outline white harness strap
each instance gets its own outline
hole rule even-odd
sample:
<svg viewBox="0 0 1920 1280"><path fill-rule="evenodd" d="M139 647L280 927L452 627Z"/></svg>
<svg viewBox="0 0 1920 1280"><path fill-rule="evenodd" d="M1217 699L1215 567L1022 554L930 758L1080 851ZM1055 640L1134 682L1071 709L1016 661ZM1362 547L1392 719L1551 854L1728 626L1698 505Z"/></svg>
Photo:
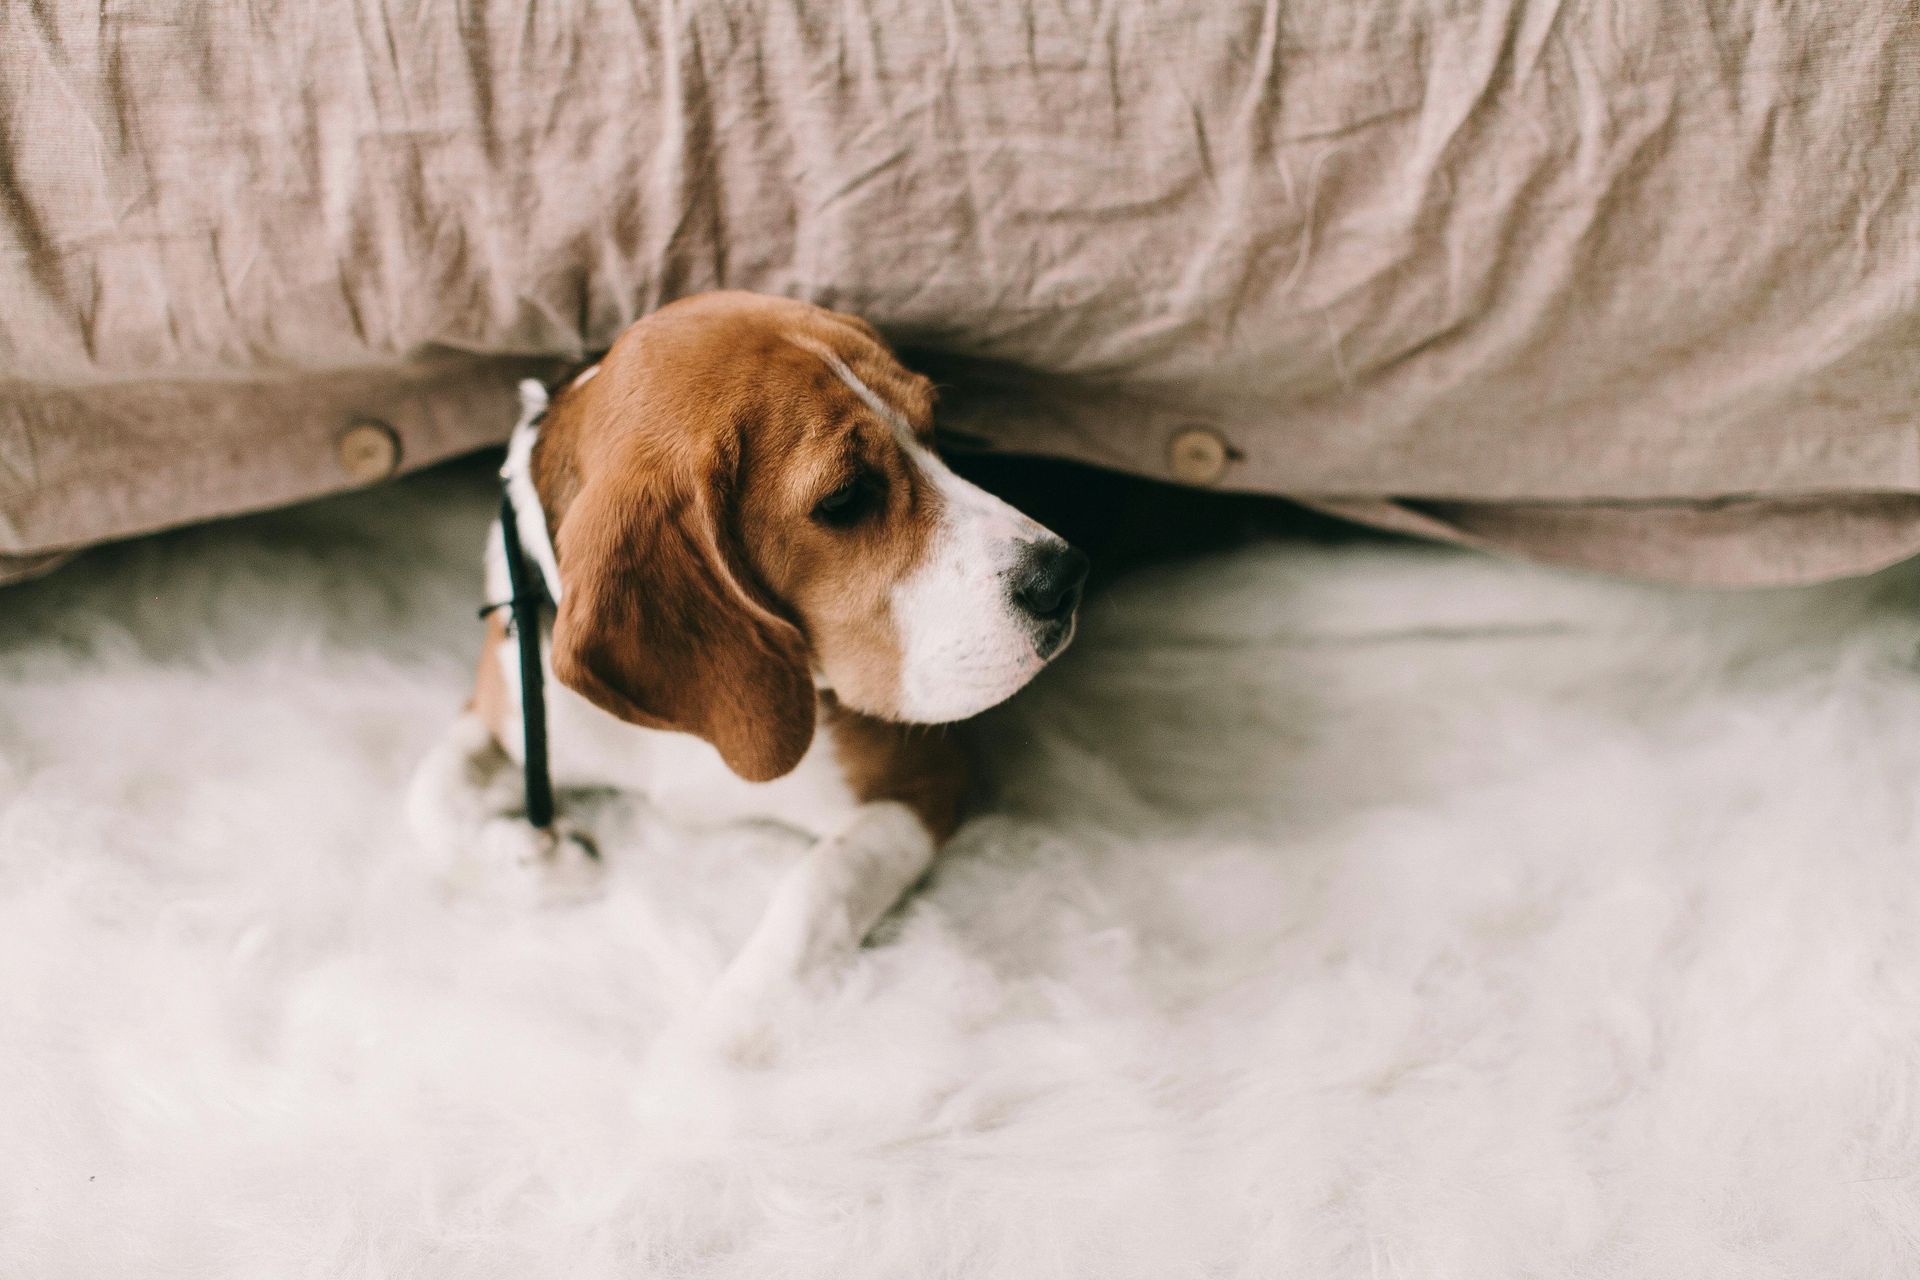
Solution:
<svg viewBox="0 0 1920 1280"><path fill-rule="evenodd" d="M539 568L549 599L557 604L561 600L562 586L547 519L531 476L531 455L538 436L540 423L550 401L544 384L534 379L526 379L519 384L521 415L511 437L501 475L518 517L521 546Z"/></svg>

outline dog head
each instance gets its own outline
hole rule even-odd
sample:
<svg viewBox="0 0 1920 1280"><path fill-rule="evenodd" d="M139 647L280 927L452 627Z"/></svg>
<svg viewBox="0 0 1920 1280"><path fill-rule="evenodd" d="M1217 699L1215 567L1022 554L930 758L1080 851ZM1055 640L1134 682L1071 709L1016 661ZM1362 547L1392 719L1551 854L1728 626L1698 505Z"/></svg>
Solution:
<svg viewBox="0 0 1920 1280"><path fill-rule="evenodd" d="M932 384L904 368L864 321L805 304L743 293L712 293L672 303L627 329L602 360L554 397L520 462L545 514L558 580L551 660L558 680L623 721L694 733L712 743L736 774L760 781L791 771L811 742L820 687L854 710L890 720L933 723L962 719L998 703L1025 683L1070 641L1087 560L1042 526L950 471L931 448Z"/></svg>

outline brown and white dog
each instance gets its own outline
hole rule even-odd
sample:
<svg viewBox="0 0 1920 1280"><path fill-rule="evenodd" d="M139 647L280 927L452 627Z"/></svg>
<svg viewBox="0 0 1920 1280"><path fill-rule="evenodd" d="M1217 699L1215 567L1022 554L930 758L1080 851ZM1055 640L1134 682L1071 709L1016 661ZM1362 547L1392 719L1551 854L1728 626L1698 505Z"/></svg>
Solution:
<svg viewBox="0 0 1920 1280"><path fill-rule="evenodd" d="M788 876L726 980L757 984L800 975L853 948L924 872L958 821L968 782L965 754L950 738L907 727L964 720L1021 688L1070 641L1087 559L1045 528L951 471L931 448L933 385L905 368L865 321L798 302L727 291L680 300L640 320L553 398L529 382L504 472L526 553L555 604L548 645L549 741L555 782L643 790L668 813L699 823L768 816L813 835L815 844ZM421 767L409 801L415 829L449 856L478 853L548 885L592 873L592 848L564 821L543 832L526 823L518 765L523 747L515 643L493 613L471 703ZM499 522L487 545L488 600L508 597Z"/></svg>

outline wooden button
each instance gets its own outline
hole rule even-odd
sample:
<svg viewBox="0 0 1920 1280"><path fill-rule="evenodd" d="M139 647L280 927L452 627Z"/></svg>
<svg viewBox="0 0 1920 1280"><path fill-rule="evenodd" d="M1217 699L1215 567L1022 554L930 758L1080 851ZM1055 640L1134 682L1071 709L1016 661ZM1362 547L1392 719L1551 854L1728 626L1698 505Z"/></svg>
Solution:
<svg viewBox="0 0 1920 1280"><path fill-rule="evenodd" d="M337 440L337 455L342 469L355 482L365 484L385 478L393 474L399 464L400 448L398 437L386 423L370 420L355 421Z"/></svg>
<svg viewBox="0 0 1920 1280"><path fill-rule="evenodd" d="M1231 453L1224 439L1211 429L1192 427L1177 431L1170 439L1168 449L1168 467L1173 477L1182 483L1193 485L1212 485L1224 475Z"/></svg>

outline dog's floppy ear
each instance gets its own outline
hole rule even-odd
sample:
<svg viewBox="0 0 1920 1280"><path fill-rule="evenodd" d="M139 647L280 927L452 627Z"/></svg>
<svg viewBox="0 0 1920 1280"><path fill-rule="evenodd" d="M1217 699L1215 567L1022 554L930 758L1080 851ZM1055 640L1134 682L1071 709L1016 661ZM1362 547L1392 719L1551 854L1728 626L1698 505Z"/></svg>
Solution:
<svg viewBox="0 0 1920 1280"><path fill-rule="evenodd" d="M805 754L814 732L816 705L805 640L798 628L755 598L721 515L721 489L709 481L655 474L641 481L603 474L587 481L567 506L559 526L555 550L565 589L552 632L552 665L558 681L622 720L644 726L692 733L711 743L735 773L749 781L767 781L790 772Z"/></svg>

